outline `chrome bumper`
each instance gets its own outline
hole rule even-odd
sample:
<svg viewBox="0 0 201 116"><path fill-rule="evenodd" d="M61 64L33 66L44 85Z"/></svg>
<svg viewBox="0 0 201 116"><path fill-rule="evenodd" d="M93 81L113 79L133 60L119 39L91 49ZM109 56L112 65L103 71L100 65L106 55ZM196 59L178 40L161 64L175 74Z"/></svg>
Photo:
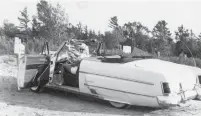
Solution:
<svg viewBox="0 0 201 116"><path fill-rule="evenodd" d="M164 96L157 96L157 100L159 105L163 107L163 106L166 107L172 106L176 106L182 103L184 103L188 100L190 100L198 97L199 95L201 99L201 88L198 89L197 87L197 89L189 91L182 92L178 94L174 95Z"/></svg>
<svg viewBox="0 0 201 116"><path fill-rule="evenodd" d="M196 87L197 97L196 98L200 100L201 100L201 85L197 86Z"/></svg>

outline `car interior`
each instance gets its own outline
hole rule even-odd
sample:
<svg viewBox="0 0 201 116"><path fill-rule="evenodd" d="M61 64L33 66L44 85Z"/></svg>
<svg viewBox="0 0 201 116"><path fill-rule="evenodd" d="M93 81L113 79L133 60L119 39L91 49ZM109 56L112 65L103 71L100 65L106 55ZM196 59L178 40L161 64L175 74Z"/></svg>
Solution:
<svg viewBox="0 0 201 116"><path fill-rule="evenodd" d="M55 65L53 80L53 83L60 85L63 85L73 87L77 87L78 89L79 85L78 79L79 75L79 69L80 61L75 61L75 59L70 58L68 53L69 51L67 47L65 45L58 54L57 57L57 59ZM76 70L76 74L73 74L69 71L65 69L64 65L66 65L72 67L76 67L74 66L78 67L77 72Z"/></svg>
<svg viewBox="0 0 201 116"><path fill-rule="evenodd" d="M56 65L55 68L54 73L54 77L52 77L57 79L54 79L58 81L56 82L60 85L64 85L74 87L79 87L78 77L79 75L78 76L79 72L78 74L79 70L79 64L75 64L78 66L78 70L77 70L76 74L72 74L72 73L66 70L65 71L64 65L67 65L65 64L72 66L72 67L76 65L74 64L70 64L68 60L66 59L64 60L57 61L55 65Z"/></svg>

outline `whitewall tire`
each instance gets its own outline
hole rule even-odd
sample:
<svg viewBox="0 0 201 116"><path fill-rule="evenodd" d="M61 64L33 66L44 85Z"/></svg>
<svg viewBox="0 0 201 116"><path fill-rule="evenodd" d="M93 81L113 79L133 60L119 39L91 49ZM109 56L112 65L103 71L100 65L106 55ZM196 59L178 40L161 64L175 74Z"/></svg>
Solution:
<svg viewBox="0 0 201 116"><path fill-rule="evenodd" d="M127 107L128 105L129 104L122 103L111 101L109 101L110 105L116 108L122 109Z"/></svg>

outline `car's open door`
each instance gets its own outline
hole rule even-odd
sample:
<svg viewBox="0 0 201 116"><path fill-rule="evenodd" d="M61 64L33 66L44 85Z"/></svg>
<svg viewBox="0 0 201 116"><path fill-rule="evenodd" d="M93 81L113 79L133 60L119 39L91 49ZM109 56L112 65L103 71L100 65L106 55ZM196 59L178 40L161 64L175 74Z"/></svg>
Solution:
<svg viewBox="0 0 201 116"><path fill-rule="evenodd" d="M49 49L48 44L46 41L42 49L42 53L40 54L34 55L30 55L24 54L26 55L20 55L18 67L18 75L17 79L18 83L18 88L19 90L23 88L28 88L37 86L38 87L44 86L49 81L50 63Z"/></svg>

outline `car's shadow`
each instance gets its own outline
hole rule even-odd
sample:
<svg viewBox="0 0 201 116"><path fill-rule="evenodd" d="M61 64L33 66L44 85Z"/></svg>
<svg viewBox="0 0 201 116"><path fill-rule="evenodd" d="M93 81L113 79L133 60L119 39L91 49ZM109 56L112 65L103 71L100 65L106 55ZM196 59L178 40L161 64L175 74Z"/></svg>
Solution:
<svg viewBox="0 0 201 116"><path fill-rule="evenodd" d="M98 113L102 113L105 112L103 113L116 114L127 114L129 110L130 113L134 112L138 114L148 113L148 112L157 110L156 108L146 107L134 106L130 106L126 108L122 109L118 109L113 107L106 101L91 97L82 95L75 94L73 93L60 91L47 88L46 90L45 88L45 93L47 93L51 95L56 96L63 99L67 99L71 101L78 102L78 100L81 104L84 103L84 104L90 106L88 107L86 106L86 112L88 108L89 108L92 113L93 113L93 111ZM94 110L96 109L93 110L93 108L98 108L98 111ZM84 107L83 109L85 109Z"/></svg>
<svg viewBox="0 0 201 116"><path fill-rule="evenodd" d="M17 89L16 80L4 79L3 84L1 81L0 86L0 101L12 105L24 106L29 107L43 109L47 109L57 111L76 112L97 113L109 114L118 115L140 115L151 112L157 110L157 109L147 107L131 106L130 108L122 109L117 109L110 106L108 102L90 97L71 93L64 92L53 89L46 88L44 92L40 93L34 93L29 90L24 90L18 91Z"/></svg>

